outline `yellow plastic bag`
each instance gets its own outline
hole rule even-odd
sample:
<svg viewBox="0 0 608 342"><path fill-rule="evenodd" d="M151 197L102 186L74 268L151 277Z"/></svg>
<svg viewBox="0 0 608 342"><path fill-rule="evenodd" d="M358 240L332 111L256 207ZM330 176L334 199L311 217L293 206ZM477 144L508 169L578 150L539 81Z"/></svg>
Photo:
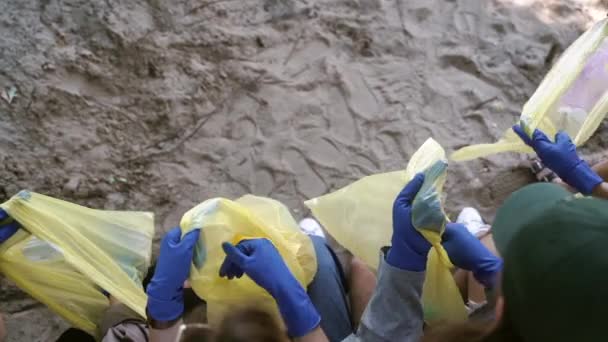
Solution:
<svg viewBox="0 0 608 342"><path fill-rule="evenodd" d="M440 237L443 232L446 219L438 199L445 179L445 152L437 142L429 138L412 156L405 171L399 171L369 176L363 178L335 192L305 202L315 216L337 241L376 270L378 266L378 254L381 247L390 245L392 233L392 209L394 201L401 189L419 172L425 172L425 183L413 203L413 223L433 245L429 254L426 276L423 293L423 303L425 310L425 319L431 323L438 321L461 321L466 319L465 307L450 272L451 263L440 243Z"/></svg>
<svg viewBox="0 0 608 342"><path fill-rule="evenodd" d="M100 288L93 282L66 262L61 252L50 244L35 237L21 229L16 235L0 247L0 272L13 281L18 286L75 326L86 331L95 336L97 332L96 326L100 322L103 313L108 307L108 300L102 293Z"/></svg>
<svg viewBox="0 0 608 342"><path fill-rule="evenodd" d="M447 164L443 152L441 158L432 165L424 170L425 179L412 204L412 222L415 228L431 243L432 247L429 252L427 263L427 271L423 288L422 302L426 321L431 324L443 321L450 321L454 322L463 321L467 318L465 306L450 270L453 266L446 251L441 244L441 238L448 220L441 205L440 194L446 179Z"/></svg>
<svg viewBox="0 0 608 342"><path fill-rule="evenodd" d="M0 206L24 227L0 247L0 271L25 291L75 326L94 335L98 334L96 326L109 303L100 290L105 290L145 318L146 296L140 283L149 266L154 228L152 213L95 210L28 191L22 191Z"/></svg>
<svg viewBox="0 0 608 342"><path fill-rule="evenodd" d="M219 269L226 256L220 244L226 241L234 243L250 238L267 238L273 243L300 284L305 287L313 280L317 267L316 256L312 243L308 237L300 231L297 224L286 207L277 201L267 198L246 195L234 201L222 198L210 199L198 205L186 213L182 218L180 225L183 235L195 228L201 228L201 235L195 250L190 276L191 285L196 294L207 302L207 313L210 324L216 325L228 309L249 303L265 308L279 317L278 309L274 300L268 293L246 276L230 280L219 277Z"/></svg>
<svg viewBox="0 0 608 342"><path fill-rule="evenodd" d="M541 129L552 139L559 130L564 130L570 135L577 146L585 143L597 129L608 112L608 18L597 23L574 42L564 53L550 71L532 96L524 106L520 120L529 136L537 128ZM497 153L510 151L521 152L532 152L509 127L502 139L495 143L474 145L465 147L453 153L451 159L457 161L469 160Z"/></svg>

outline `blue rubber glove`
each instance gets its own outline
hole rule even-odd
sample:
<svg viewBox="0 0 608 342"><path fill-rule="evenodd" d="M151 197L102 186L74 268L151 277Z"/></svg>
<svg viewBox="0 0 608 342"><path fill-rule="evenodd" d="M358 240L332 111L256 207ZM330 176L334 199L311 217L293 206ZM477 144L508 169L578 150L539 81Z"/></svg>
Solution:
<svg viewBox="0 0 608 342"><path fill-rule="evenodd" d="M0 244L4 242L9 239L12 235L16 233L21 226L18 222L13 220L9 222L10 217L4 209L0 209L0 222L7 221L6 223L0 225Z"/></svg>
<svg viewBox="0 0 608 342"><path fill-rule="evenodd" d="M235 246L226 241L222 246L227 255L219 271L219 275L228 279L239 278L244 274L248 276L257 284L264 289L276 300L283 319L287 327L289 335L296 338L306 335L317 327L320 323L321 318L306 292L298 282L285 263L275 246L267 239L262 238L242 241Z"/></svg>
<svg viewBox="0 0 608 342"><path fill-rule="evenodd" d="M193 255L195 245L199 237L200 229L193 230L189 232L181 239L181 231L179 227L175 227L166 234L161 242L160 253L155 270L154 275L147 288L148 299L147 308L148 315L154 320L163 321L172 321L180 318L184 310L183 285L189 276Z"/></svg>
<svg viewBox="0 0 608 342"><path fill-rule="evenodd" d="M404 270L420 272L426 269L427 256L432 245L414 228L412 221L412 203L416 195L420 189L424 181L424 175L420 172L408 183L397 197L393 206L393 226L392 245L386 256L386 260L390 265Z"/></svg>
<svg viewBox="0 0 608 342"><path fill-rule="evenodd" d="M475 279L487 288L493 288L496 283L498 274L502 269L503 264L501 259L493 254L473 235L468 230L463 224L452 223L448 223L442 237L442 244L452 262L456 267L473 272Z"/></svg>
<svg viewBox="0 0 608 342"><path fill-rule="evenodd" d="M557 174L566 183L585 195L590 195L595 187L602 183L603 179L595 172L591 168L587 163L578 156L575 146L566 132L561 131L556 134L554 144L541 130L535 129L531 140L520 125L515 125L512 130L528 145L533 148L543 163Z"/></svg>

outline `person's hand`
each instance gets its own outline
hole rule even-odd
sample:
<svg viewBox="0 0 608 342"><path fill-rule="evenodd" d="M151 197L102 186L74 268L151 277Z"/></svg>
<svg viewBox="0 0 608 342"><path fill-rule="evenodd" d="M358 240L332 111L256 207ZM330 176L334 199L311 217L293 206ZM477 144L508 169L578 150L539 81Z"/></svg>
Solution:
<svg viewBox="0 0 608 342"><path fill-rule="evenodd" d="M7 221L10 217L6 211L0 208L0 244L4 242L9 239L12 235L16 233L21 226L17 221L12 220L12 221L1 224L2 222Z"/></svg>
<svg viewBox="0 0 608 342"><path fill-rule="evenodd" d="M442 237L442 244L453 264L457 267L468 271L472 271L475 279L487 288L492 288L495 284L498 274L502 269L502 260L493 254L473 235L468 230L463 224L453 223L448 223Z"/></svg>
<svg viewBox="0 0 608 342"><path fill-rule="evenodd" d="M320 324L320 317L310 299L305 291L295 278L287 266L276 248L268 239L261 238L257 239L244 240L235 245L225 242L222 246L226 254L226 258L220 268L219 275L228 279L239 278L244 274L248 276L257 284L268 292L277 302L280 311L289 333L293 337L301 337L315 329Z"/></svg>
<svg viewBox="0 0 608 342"><path fill-rule="evenodd" d="M160 253L155 270L154 275L147 288L148 300L147 307L148 315L153 319L159 321L173 321L181 317L184 311L183 290L183 285L189 276L193 255L195 245L199 238L200 229L193 230L189 232L181 239L181 231L179 227L175 227L166 234L161 242Z"/></svg>
<svg viewBox="0 0 608 342"><path fill-rule="evenodd" d="M562 131L558 132L555 137L555 143L551 142L547 136L540 130L536 128L531 139L524 131L521 125L515 125L512 130L528 145L533 148L543 163L557 174L561 179L581 193L585 195L589 195L593 192L594 188L603 182L602 178L594 172L588 164L577 155L576 147L566 132Z"/></svg>
<svg viewBox="0 0 608 342"><path fill-rule="evenodd" d="M419 173L407 184L394 201L393 210L393 226L392 245L386 256L387 263L398 268L411 271L424 271L426 267L427 258L431 245L415 228L412 223L412 203L416 195L424 182L424 175Z"/></svg>

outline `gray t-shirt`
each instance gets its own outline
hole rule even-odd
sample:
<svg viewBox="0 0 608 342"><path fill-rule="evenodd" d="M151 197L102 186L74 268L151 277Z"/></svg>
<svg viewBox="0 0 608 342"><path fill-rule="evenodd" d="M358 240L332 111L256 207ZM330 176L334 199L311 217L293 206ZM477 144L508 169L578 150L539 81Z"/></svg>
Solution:
<svg viewBox="0 0 608 342"><path fill-rule="evenodd" d="M425 276L425 272L415 272L398 269L386 263L383 252L381 254L376 288L364 313L356 333L346 338L343 342L352 342L363 341L367 342L394 341L400 341L407 342L420 340L423 332L423 310L421 300L422 289Z"/></svg>

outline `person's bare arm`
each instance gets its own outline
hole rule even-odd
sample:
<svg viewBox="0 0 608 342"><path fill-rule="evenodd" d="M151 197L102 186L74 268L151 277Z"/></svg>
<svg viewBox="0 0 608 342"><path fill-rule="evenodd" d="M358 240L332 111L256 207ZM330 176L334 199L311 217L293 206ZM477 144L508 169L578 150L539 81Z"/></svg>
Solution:
<svg viewBox="0 0 608 342"><path fill-rule="evenodd" d="M351 317L354 329L358 327L362 316L373 294L377 281L376 275L368 268L363 261L355 257L352 257L349 280L349 298L351 306Z"/></svg>
<svg viewBox="0 0 608 342"><path fill-rule="evenodd" d="M608 160L604 160L604 161L598 163L593 166L592 169L605 181L603 182L608 182Z"/></svg>
<svg viewBox="0 0 608 342"><path fill-rule="evenodd" d="M605 181L600 184L593 189L592 196L599 198L608 199L608 159L598 163L593 166L592 169L597 175ZM568 190L572 192L578 192L574 189L558 178L553 182L564 187Z"/></svg>
<svg viewBox="0 0 608 342"><path fill-rule="evenodd" d="M306 335L295 339L296 342L328 342L329 340L320 326L319 326L313 330Z"/></svg>
<svg viewBox="0 0 608 342"><path fill-rule="evenodd" d="M605 160L596 164L591 168L605 181L594 188L592 195L599 198L608 199L608 160Z"/></svg>
<svg viewBox="0 0 608 342"><path fill-rule="evenodd" d="M608 182L604 182L594 188L592 195L595 197L599 198L608 199Z"/></svg>
<svg viewBox="0 0 608 342"><path fill-rule="evenodd" d="M181 319L178 322L169 328L160 330L161 329L157 329L151 328L149 330L150 337L149 342L156 342L175 341L177 337L180 327L183 323Z"/></svg>

